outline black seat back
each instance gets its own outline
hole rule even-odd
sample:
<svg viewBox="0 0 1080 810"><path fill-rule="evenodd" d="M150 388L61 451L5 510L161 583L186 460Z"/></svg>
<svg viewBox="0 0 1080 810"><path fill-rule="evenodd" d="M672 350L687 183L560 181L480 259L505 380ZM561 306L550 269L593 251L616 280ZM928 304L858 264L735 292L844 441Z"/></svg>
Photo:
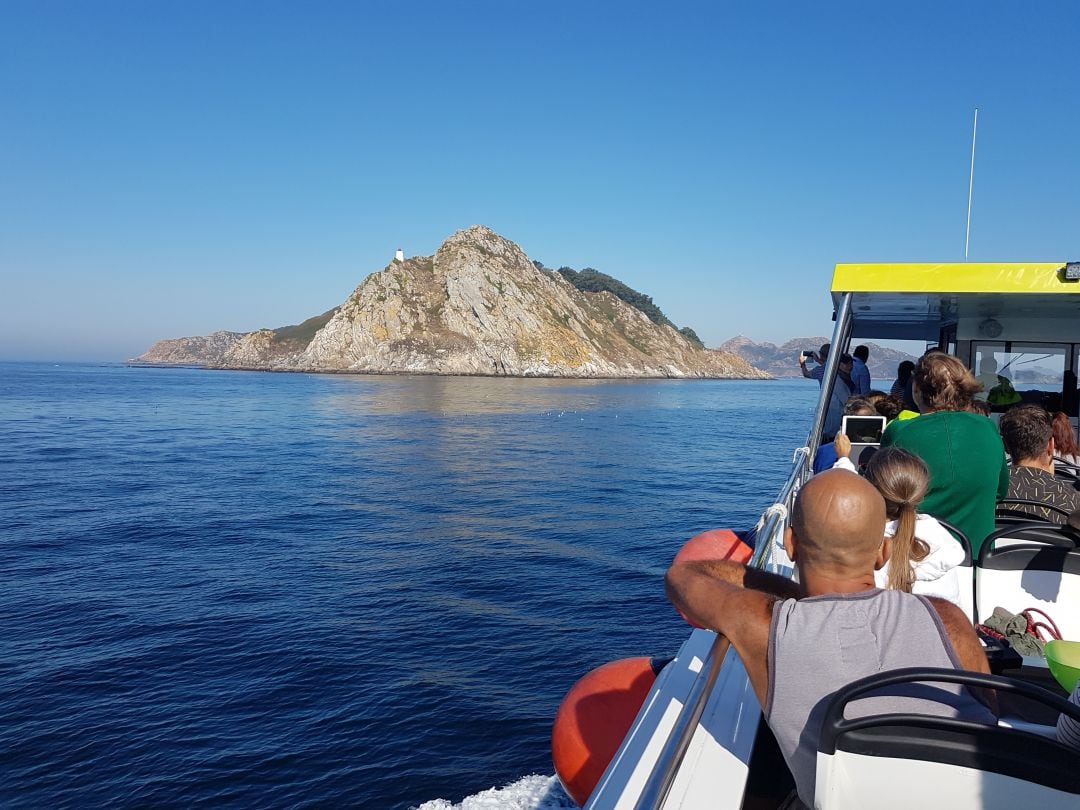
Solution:
<svg viewBox="0 0 1080 810"><path fill-rule="evenodd" d="M1028 522L1009 525L997 529L984 540L976 565L975 614L979 621L984 621L996 607L1003 607L1014 614L1031 607L1041 609L1056 622L1064 638L1080 640L1080 533L1070 527L1041 522Z"/></svg>
<svg viewBox="0 0 1080 810"><path fill-rule="evenodd" d="M954 525L942 519L937 519L939 524L949 531L961 545L964 551L964 559L961 564L957 566L960 583L960 606L975 624L975 593L974 564L971 541L964 532Z"/></svg>
<svg viewBox="0 0 1080 810"><path fill-rule="evenodd" d="M947 669L909 668L872 675L849 684L832 697L825 712L820 736L815 805L821 808L847 808L856 796L873 796L877 790L877 807L919 806L910 803L929 780L933 805L953 808L1009 806L1019 795L1022 805L1040 808L1075 807L1080 800L1080 752L1050 737L1026 731L958 719L905 714L891 714L845 719L845 709L851 701L913 682L955 683L1020 695L1080 721L1080 707L1033 684L996 676ZM884 765L895 771L895 777L882 782ZM874 769L859 766L869 757L876 759ZM874 780L874 785L859 786L858 780Z"/></svg>
<svg viewBox="0 0 1080 810"><path fill-rule="evenodd" d="M1007 498L998 502L995 508L995 523L999 526L1045 520L1042 514L1036 514L1024 507L1030 507L1045 510L1054 515L1059 515L1066 519L1069 515L1069 511L1054 504L1035 500L1014 498Z"/></svg>

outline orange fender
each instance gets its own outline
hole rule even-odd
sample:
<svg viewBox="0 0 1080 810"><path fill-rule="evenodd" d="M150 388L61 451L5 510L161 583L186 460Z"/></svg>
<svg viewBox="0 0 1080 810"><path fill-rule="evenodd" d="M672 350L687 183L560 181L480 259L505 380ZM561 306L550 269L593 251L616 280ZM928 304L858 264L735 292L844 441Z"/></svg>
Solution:
<svg viewBox="0 0 1080 810"><path fill-rule="evenodd" d="M634 657L607 663L586 674L566 694L556 714L552 731L552 757L559 780L570 797L581 807L585 804L631 727L657 675L650 657Z"/></svg>
<svg viewBox="0 0 1080 810"><path fill-rule="evenodd" d="M733 560L744 564L749 561L753 552L734 532L728 529L715 529L698 534L686 542L674 558L673 563L712 560ZM680 615L692 626L700 628L700 625L691 620L679 610Z"/></svg>

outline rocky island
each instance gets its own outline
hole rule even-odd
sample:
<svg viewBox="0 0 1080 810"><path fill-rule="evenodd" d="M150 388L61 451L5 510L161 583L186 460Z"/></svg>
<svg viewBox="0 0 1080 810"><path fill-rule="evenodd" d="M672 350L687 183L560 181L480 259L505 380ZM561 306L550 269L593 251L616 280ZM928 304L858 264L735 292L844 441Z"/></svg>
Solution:
<svg viewBox="0 0 1080 810"><path fill-rule="evenodd" d="M456 233L442 243L433 256L396 258L386 268L368 276L340 306L294 326L243 333L223 331L207 336L161 340L132 362L145 364L192 365L216 368L289 371L567 377L758 378L770 377L733 353L704 348L690 329L676 330L645 296L654 318L612 292L579 290L572 279L578 275L549 270L529 259L519 246L479 224Z"/></svg>

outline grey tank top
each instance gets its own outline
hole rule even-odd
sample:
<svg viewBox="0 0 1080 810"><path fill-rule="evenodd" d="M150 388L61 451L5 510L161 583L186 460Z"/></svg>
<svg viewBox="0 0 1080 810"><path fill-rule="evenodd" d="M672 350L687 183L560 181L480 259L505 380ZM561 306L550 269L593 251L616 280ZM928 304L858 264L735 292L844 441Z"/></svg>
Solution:
<svg viewBox="0 0 1080 810"><path fill-rule="evenodd" d="M844 685L874 673L914 666L962 669L937 613L926 598L899 591L874 589L852 594L838 594L777 602L773 608L768 651L768 686L765 715L795 779L799 796L809 807L814 805L817 748L823 715L831 696ZM958 684L911 684L891 688L888 695L866 697L850 704L845 715L850 718L893 712L956 717L996 724L991 712Z"/></svg>

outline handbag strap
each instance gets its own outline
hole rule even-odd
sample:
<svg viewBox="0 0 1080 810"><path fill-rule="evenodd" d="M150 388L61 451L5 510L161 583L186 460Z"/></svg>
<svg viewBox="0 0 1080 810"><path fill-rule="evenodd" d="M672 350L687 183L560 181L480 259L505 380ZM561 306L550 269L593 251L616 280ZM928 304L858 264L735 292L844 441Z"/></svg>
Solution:
<svg viewBox="0 0 1080 810"><path fill-rule="evenodd" d="M1028 631L1042 640L1059 640L1062 638L1060 631L1053 619L1043 611L1041 609L1032 607L1025 609L1022 613L1026 619L1028 624ZM1042 639L1039 633L1040 630L1044 631L1049 638ZM1034 615L1046 620L1044 621L1035 621Z"/></svg>

